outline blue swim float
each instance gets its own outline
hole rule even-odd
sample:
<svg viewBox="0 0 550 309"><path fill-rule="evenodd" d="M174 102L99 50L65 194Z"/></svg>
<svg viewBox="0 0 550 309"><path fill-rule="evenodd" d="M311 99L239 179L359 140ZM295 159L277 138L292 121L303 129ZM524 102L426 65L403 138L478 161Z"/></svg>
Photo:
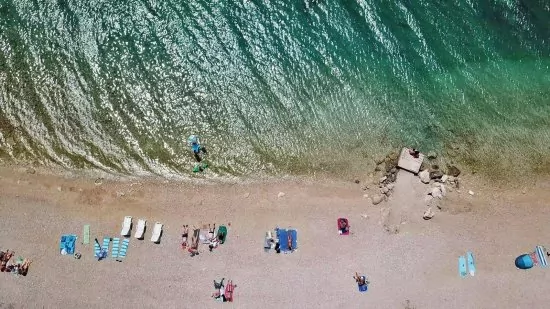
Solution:
<svg viewBox="0 0 550 309"><path fill-rule="evenodd" d="M534 266L534 262L530 255L528 254L524 254L519 256L515 259L515 265L520 269L529 269L533 267Z"/></svg>

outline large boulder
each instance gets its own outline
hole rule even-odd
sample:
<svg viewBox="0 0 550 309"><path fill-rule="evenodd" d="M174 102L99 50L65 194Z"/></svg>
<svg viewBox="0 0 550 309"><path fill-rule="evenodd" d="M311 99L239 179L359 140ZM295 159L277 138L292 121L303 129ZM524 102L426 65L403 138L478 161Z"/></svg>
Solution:
<svg viewBox="0 0 550 309"><path fill-rule="evenodd" d="M428 184L430 181L430 174L427 170L423 170L418 174L420 179L423 183Z"/></svg>
<svg viewBox="0 0 550 309"><path fill-rule="evenodd" d="M447 174L453 176L453 177L457 177L459 176L461 172L456 166L452 165L448 165L447 168Z"/></svg>
<svg viewBox="0 0 550 309"><path fill-rule="evenodd" d="M384 199L382 195L377 194L372 197L372 201L373 205L375 205L380 204L383 200Z"/></svg>

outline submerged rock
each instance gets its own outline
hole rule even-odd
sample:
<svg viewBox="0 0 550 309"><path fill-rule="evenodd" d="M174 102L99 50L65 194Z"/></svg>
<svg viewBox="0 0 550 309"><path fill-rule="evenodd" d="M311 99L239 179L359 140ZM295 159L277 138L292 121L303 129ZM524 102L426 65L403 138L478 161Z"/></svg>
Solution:
<svg viewBox="0 0 550 309"><path fill-rule="evenodd" d="M439 170L436 170L429 173L431 179L441 179L444 175L444 173L443 172Z"/></svg>
<svg viewBox="0 0 550 309"><path fill-rule="evenodd" d="M461 172L456 166L452 165L448 165L447 168L447 174L448 174L454 177L458 177L459 176Z"/></svg>
<svg viewBox="0 0 550 309"><path fill-rule="evenodd" d="M433 151L431 151L427 153L427 157L429 160L433 160L437 158L437 154Z"/></svg>

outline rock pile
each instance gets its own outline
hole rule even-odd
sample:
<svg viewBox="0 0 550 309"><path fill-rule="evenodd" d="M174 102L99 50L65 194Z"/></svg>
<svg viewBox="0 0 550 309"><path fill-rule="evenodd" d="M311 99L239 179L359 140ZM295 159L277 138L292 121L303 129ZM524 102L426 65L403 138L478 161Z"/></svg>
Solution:
<svg viewBox="0 0 550 309"><path fill-rule="evenodd" d="M441 206L440 202L447 194L447 193L459 188L459 178L457 177L460 173L460 170L455 166L447 166L447 171L445 172L439 169L439 166L435 165L431 165L429 168L424 166L425 169L418 173L421 183L428 184L432 183L432 187L427 191L425 200L427 204L427 209L423 215L423 219L428 220L434 217L435 213L431 210L435 208L441 210Z"/></svg>
<svg viewBox="0 0 550 309"><path fill-rule="evenodd" d="M373 185L377 185L379 188L379 193L375 194L372 198L372 203L376 205L386 200L393 193L394 183L397 178L397 171L398 173L397 165L399 157L397 152L394 151L384 157L381 157L375 160L376 163L375 174L373 181ZM368 189L368 185L363 187L364 190Z"/></svg>

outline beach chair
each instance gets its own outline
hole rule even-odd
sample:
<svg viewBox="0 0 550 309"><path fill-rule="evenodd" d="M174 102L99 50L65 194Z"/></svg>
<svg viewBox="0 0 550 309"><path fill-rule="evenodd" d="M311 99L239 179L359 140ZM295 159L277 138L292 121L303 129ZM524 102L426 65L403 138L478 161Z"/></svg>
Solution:
<svg viewBox="0 0 550 309"><path fill-rule="evenodd" d="M226 299L228 302L232 302L233 300L233 296L234 286L232 282L232 280L229 280L225 287L224 295Z"/></svg>
<svg viewBox="0 0 550 309"><path fill-rule="evenodd" d="M224 244L225 243L228 232L228 230L226 226L222 225L220 226L219 226L217 234L216 234L219 240L220 240L220 244ZM218 236L221 235L221 237Z"/></svg>
<svg viewBox="0 0 550 309"><path fill-rule="evenodd" d="M128 248L129 246L129 239L125 238L126 239L123 239L119 252L118 257L116 260L120 262L126 257Z"/></svg>
<svg viewBox="0 0 550 309"><path fill-rule="evenodd" d="M127 237L131 235L130 234L132 223L132 217L130 216L126 216L123 221L121 233L121 236Z"/></svg>
<svg viewBox="0 0 550 309"><path fill-rule="evenodd" d="M136 231L135 234L135 238L140 239L140 240L144 238L144 236L146 225L146 220L144 219L139 219L137 225Z"/></svg>
<svg viewBox="0 0 550 309"><path fill-rule="evenodd" d="M155 243L160 243L160 239L162 232L163 225L159 222L156 222L154 227L153 230L151 241Z"/></svg>
<svg viewBox="0 0 550 309"><path fill-rule="evenodd" d="M120 239L121 238L113 238L113 246L112 244L111 254L112 258L113 258L117 259L119 255Z"/></svg>
<svg viewBox="0 0 550 309"><path fill-rule="evenodd" d="M537 246L536 247L536 254L539 266L543 268L545 268L549 265L548 264L546 256L546 253L543 247L539 245Z"/></svg>

